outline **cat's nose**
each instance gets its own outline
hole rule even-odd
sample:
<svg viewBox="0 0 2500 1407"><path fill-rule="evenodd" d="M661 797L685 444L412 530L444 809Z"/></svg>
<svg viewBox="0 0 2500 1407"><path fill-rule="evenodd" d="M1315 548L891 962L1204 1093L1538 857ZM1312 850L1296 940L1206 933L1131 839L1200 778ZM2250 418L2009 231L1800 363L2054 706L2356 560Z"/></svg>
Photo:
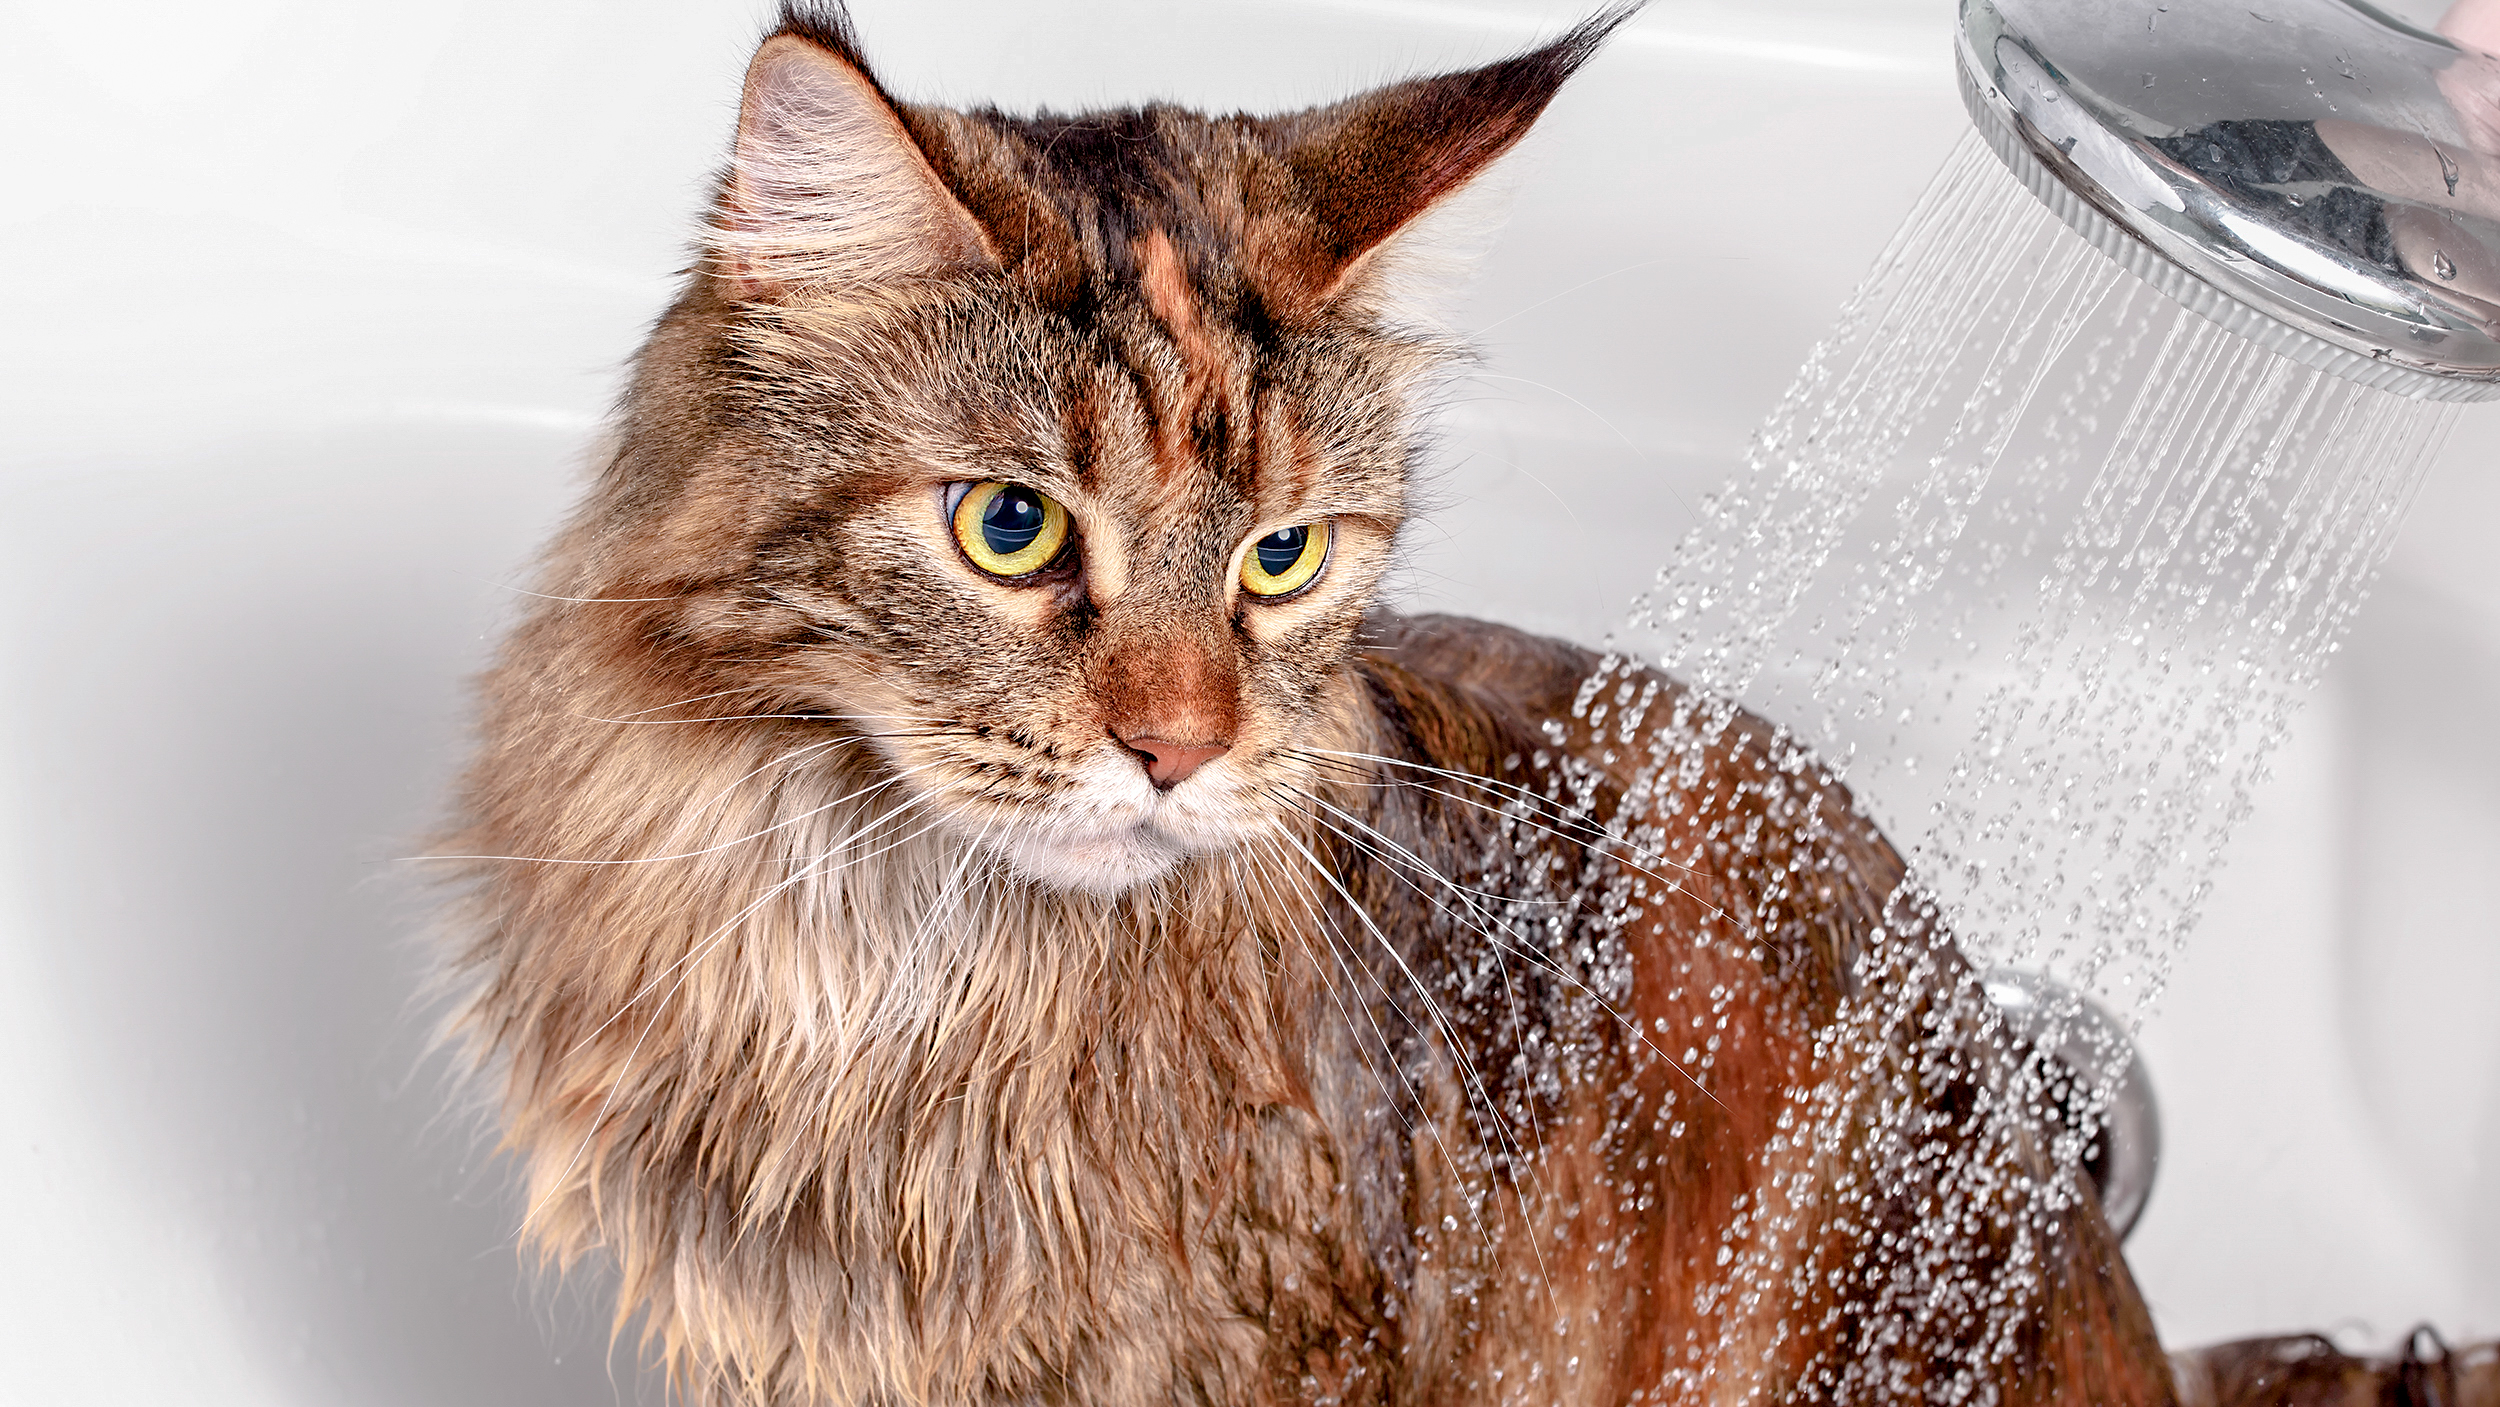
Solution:
<svg viewBox="0 0 2500 1407"><path fill-rule="evenodd" d="M1150 736L1135 736L1121 739L1127 747L1141 755L1151 781L1160 789L1168 790L1194 773L1201 766L1229 751L1229 744L1193 745Z"/></svg>

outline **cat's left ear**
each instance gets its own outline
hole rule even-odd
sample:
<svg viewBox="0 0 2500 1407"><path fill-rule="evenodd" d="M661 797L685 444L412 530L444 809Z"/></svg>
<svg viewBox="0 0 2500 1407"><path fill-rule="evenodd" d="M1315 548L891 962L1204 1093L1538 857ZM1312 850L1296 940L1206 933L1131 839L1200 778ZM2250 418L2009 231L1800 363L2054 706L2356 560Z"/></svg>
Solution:
<svg viewBox="0 0 2500 1407"><path fill-rule="evenodd" d="M735 153L713 232L716 267L742 299L773 300L810 285L857 285L941 277L998 268L997 255L980 224L946 186L859 54L844 12L837 6L790 3L749 66L741 103Z"/></svg>
<svg viewBox="0 0 2500 1407"><path fill-rule="evenodd" d="M1392 85L1340 103L1271 122L1313 229L1299 239L1276 240L1253 252L1253 276L1287 306L1386 305L1401 302L1418 264L1431 264L1446 232L1429 229L1494 162L1517 144L1563 84L1647 0L1619 0L1548 45L1478 69Z"/></svg>

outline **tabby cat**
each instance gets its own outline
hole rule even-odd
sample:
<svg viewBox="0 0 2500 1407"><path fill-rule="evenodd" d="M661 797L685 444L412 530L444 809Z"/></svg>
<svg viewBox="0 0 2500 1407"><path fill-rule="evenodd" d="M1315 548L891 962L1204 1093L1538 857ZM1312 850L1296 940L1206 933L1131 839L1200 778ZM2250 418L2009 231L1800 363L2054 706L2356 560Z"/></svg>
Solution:
<svg viewBox="0 0 2500 1407"><path fill-rule="evenodd" d="M872 76L839 9L793 3L755 57L698 266L641 353L605 472L553 549L545 594L487 680L483 749L464 787L461 1036L495 1084L528 1187L527 1233L560 1264L601 1256L684 1396L745 1405L1850 1401L2170 1402L2173 1376L2087 1184L2059 1171L2054 1132L1994 1098L2016 1048L1903 886L1902 862L1822 771L1766 728L1627 664L1473 620L1389 617L1374 602L1407 510L1419 410L1461 351L1411 309L1435 220L1526 128L1631 6L1513 59L1281 117L1210 117L1165 106L1033 119L899 103Z"/></svg>

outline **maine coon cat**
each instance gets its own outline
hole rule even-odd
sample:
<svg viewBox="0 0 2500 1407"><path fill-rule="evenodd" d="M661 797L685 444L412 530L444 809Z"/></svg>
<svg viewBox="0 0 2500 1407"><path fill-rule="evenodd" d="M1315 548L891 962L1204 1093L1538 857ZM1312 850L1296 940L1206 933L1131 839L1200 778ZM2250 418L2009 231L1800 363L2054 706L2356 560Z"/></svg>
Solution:
<svg viewBox="0 0 2500 1407"><path fill-rule="evenodd" d="M2051 1122L1991 1104L2014 1048L1904 887L1900 861L1808 756L1643 670L1490 624L1379 611L1433 381L1461 352L1405 302L1432 218L1506 151L1629 8L1514 59L1279 117L1210 117L1167 107L1028 119L899 103L873 77L839 9L793 4L754 58L699 263L639 357L610 460L552 553L541 601L487 679L483 747L463 791L462 1035L492 1080L528 1184L528 1236L563 1264L602 1255L682 1392L697 1402L779 1404L2172 1400L2171 1373L2088 1186L2059 1171Z"/></svg>

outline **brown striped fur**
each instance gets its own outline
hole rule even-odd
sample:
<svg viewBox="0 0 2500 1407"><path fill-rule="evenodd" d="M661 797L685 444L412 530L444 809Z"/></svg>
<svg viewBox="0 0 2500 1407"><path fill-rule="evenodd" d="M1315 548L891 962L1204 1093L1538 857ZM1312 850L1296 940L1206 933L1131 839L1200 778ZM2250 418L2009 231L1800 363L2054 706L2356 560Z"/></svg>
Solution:
<svg viewBox="0 0 2500 1407"><path fill-rule="evenodd" d="M598 1255L689 1399L748 1404L1690 1402L1968 1397L2016 1402L2168 1402L2169 1373L2088 1186L2062 1194L2037 1129L1982 1113L2008 1055L1952 950L1900 904L1901 862L1816 767L1745 718L1698 731L1673 685L1560 645L1471 621L1388 619L1372 603L1405 512L1415 416L1455 348L1402 313L1396 275L1416 226L1510 146L1624 10L1517 59L1280 118L1207 117L1166 107L1035 119L900 104L875 82L838 11L794 7L758 54L704 261L641 353L613 459L550 555L547 594L487 681L483 747L464 790L463 1037L493 1081L529 1189L528 1235L563 1265ZM1068 504L1080 545L1067 561L1010 585L971 570L943 528L942 486L1001 477ZM1326 574L1301 596L1252 603L1232 583L1255 535L1320 520L1336 531ZM1230 748L1168 793L1148 786L1125 739L1145 734ZM1683 765L1652 788L1637 764L1674 733Z"/></svg>

